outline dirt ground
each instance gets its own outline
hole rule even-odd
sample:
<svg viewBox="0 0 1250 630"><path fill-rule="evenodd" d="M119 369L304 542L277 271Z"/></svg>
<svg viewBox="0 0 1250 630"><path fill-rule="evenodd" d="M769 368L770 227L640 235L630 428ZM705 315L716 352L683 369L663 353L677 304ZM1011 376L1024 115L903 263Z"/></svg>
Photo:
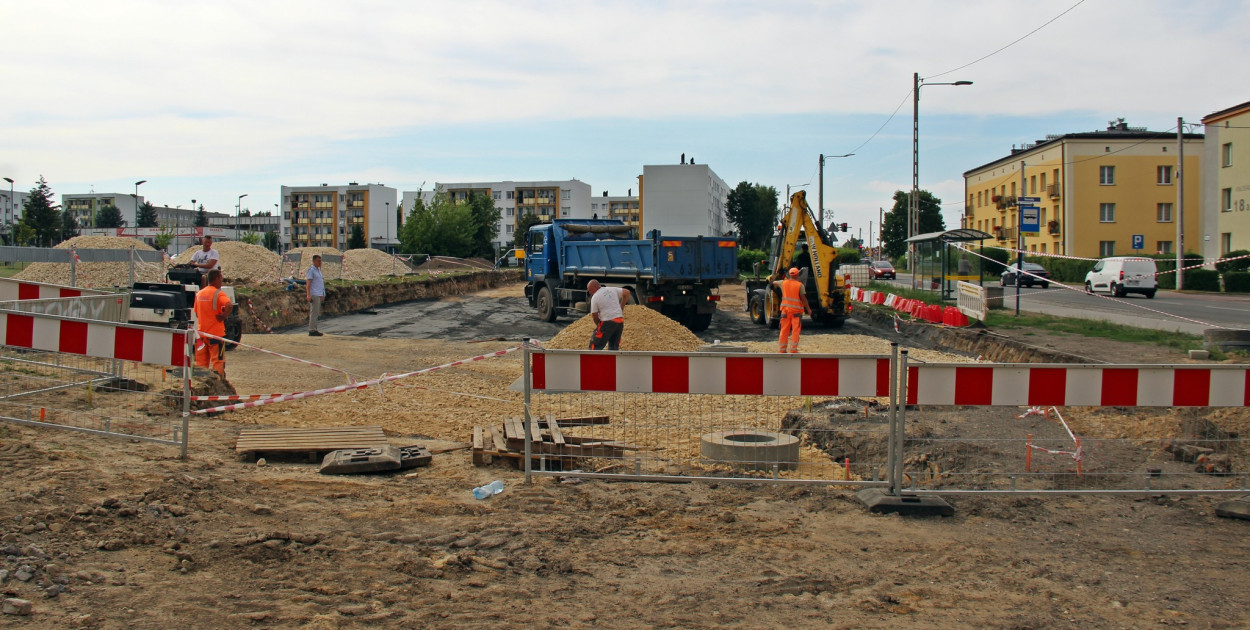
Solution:
<svg viewBox="0 0 1250 630"><path fill-rule="evenodd" d="M386 475L322 476L306 461L245 462L232 451L239 429L255 426L384 426L391 444L453 448L469 439L472 427L514 411L520 395L507 389L520 374L520 356L513 353L377 388L193 419L189 460L166 447L0 423L0 591L32 603L30 616L0 615L0 628L415 628L419 627L826 628L1137 628L1148 627L1241 628L1250 626L1244 583L1250 560L1249 522L1217 518L1213 508L1223 497L952 497L953 518L914 518L868 514L849 490L812 486L606 482L564 483L544 476L525 486L521 473L503 464L475 469L465 449L438 454L430 467ZM363 379L419 369L515 346L510 330L481 331L482 342L380 337L253 335L244 342L343 369ZM229 355L230 380L240 393L278 393L344 384L345 376L244 348ZM767 342L773 334L752 326L728 292L706 340ZM954 411L926 417L935 430L985 431L993 417ZM810 331L804 340L815 351L872 331L851 323L844 332ZM483 502L473 499L470 488L503 479L505 492ZM519 299L519 286L451 300ZM1141 362L1159 350L1085 347L1085 354L1131 352ZM1176 418L1136 418L1165 436ZM1243 426L1245 409L1223 413L1220 426Z"/></svg>

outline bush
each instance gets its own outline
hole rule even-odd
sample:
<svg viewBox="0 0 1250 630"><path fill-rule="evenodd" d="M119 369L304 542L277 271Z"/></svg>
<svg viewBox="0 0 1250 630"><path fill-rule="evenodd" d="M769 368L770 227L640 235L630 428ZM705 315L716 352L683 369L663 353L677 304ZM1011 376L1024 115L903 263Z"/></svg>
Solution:
<svg viewBox="0 0 1250 630"><path fill-rule="evenodd" d="M838 253L835 261L837 265L852 265L859 264L864 256L857 248L838 248Z"/></svg>
<svg viewBox="0 0 1250 630"><path fill-rule="evenodd" d="M1227 274L1231 272L1243 272L1250 271L1250 251L1244 250L1234 250L1225 255L1223 258L1235 258L1241 256L1249 256L1240 260L1215 263L1215 269L1221 273Z"/></svg>
<svg viewBox="0 0 1250 630"><path fill-rule="evenodd" d="M1004 271L1010 260L1011 252L1000 248L983 248L978 252L983 256L992 260L984 260L984 273L994 276L998 276Z"/></svg>
<svg viewBox="0 0 1250 630"><path fill-rule="evenodd" d="M1219 292L1219 276L1218 272L1208 269L1192 269L1184 272L1184 289L1198 291L1206 291Z"/></svg>
<svg viewBox="0 0 1250 630"><path fill-rule="evenodd" d="M1155 255L1143 255L1144 258L1152 258L1156 260L1156 266L1159 274L1158 279L1158 289L1171 290L1176 289L1176 258L1174 254L1157 254ZM1185 267L1201 264L1204 260L1200 255L1190 252L1185 255L1182 262ZM1193 289L1189 281L1189 272L1185 272L1185 289Z"/></svg>
<svg viewBox="0 0 1250 630"><path fill-rule="evenodd" d="M767 261L767 254L765 251L745 248L740 248L738 252L737 264L740 272L747 274L754 274L753 267L755 263ZM766 270L761 265L761 274Z"/></svg>
<svg viewBox="0 0 1250 630"><path fill-rule="evenodd" d="M1250 272L1242 271L1229 272L1224 274L1224 279L1225 291L1231 293L1250 293Z"/></svg>
<svg viewBox="0 0 1250 630"><path fill-rule="evenodd" d="M1049 271L1052 279L1059 282L1068 282L1082 284L1088 271L1092 269L1096 261L1043 257L1026 257L1026 261L1041 265Z"/></svg>

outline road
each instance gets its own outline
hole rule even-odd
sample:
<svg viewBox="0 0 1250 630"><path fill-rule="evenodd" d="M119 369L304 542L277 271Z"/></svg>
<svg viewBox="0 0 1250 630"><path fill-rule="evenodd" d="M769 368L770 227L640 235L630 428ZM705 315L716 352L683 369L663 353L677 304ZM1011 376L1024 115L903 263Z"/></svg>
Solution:
<svg viewBox="0 0 1250 630"><path fill-rule="evenodd" d="M1166 291L1160 290L1152 300L1136 294L1121 298L1111 298L1105 294L1087 295L1082 288L1054 283L1047 289L1021 287L1019 304L1022 312L1039 313L1063 317L1074 317L1109 321L1120 324L1201 335L1203 330L1214 327L1239 328L1250 328L1250 295ZM1011 286L1004 288L1004 301L1007 309L1014 310L1016 301L1016 289ZM896 284L911 287L910 275L900 274Z"/></svg>

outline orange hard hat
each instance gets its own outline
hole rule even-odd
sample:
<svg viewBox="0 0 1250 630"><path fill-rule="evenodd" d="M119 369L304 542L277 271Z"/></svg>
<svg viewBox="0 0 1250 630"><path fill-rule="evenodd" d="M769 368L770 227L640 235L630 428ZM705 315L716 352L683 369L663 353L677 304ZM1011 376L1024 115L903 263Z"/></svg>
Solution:
<svg viewBox="0 0 1250 630"><path fill-rule="evenodd" d="M789 275L792 277L797 277L799 276L800 272L798 268L792 267L789 271Z"/></svg>

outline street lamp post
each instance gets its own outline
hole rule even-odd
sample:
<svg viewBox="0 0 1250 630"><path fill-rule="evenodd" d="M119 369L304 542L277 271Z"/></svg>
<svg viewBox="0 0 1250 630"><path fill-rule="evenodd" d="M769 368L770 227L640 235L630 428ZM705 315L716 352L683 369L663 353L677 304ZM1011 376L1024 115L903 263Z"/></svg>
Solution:
<svg viewBox="0 0 1250 630"><path fill-rule="evenodd" d="M236 230L235 239L240 241L240 234L241 229L240 225L241 221L241 202L242 198L247 197L247 192L238 196L236 207Z"/></svg>
<svg viewBox="0 0 1250 630"><path fill-rule="evenodd" d="M5 225L8 232L10 244L14 244L13 233L13 223L12 219L14 200L14 180L8 177L4 177L4 180L10 184L10 193L8 198L5 219Z"/></svg>
<svg viewBox="0 0 1250 630"><path fill-rule="evenodd" d="M389 201L385 202L386 208L386 230L384 244L384 248L387 253L390 253L390 248L389 219Z"/></svg>
<svg viewBox="0 0 1250 630"><path fill-rule="evenodd" d="M917 72L913 74L913 150L912 189L909 197L907 238L909 239L919 233L918 178L918 107L920 95L920 87L928 85L944 85L961 86L972 85L973 81L963 81L932 83L925 83L919 76ZM914 260L914 245L908 244L908 267L912 277L912 289L916 288L916 270Z"/></svg>
<svg viewBox="0 0 1250 630"><path fill-rule="evenodd" d="M135 204L135 209L134 213L136 230L139 226L139 190L139 186L147 182L147 180L141 180L136 182L135 183L135 192L134 196Z"/></svg>
<svg viewBox="0 0 1250 630"><path fill-rule="evenodd" d="M855 155L854 153L847 153L849 154L829 156L820 153L819 160L819 185L818 196L819 218L819 224L823 230L825 227L823 216L824 212L823 193L824 183L824 165L826 159L846 158Z"/></svg>

